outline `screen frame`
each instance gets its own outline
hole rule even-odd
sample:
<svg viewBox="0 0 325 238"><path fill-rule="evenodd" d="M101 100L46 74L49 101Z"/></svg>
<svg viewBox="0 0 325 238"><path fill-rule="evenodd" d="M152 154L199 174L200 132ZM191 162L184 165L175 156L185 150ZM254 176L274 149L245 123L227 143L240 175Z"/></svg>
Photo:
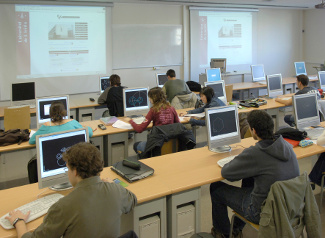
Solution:
<svg viewBox="0 0 325 238"><path fill-rule="evenodd" d="M150 108L150 103L148 94L149 90L149 87L136 87L132 88L123 88L123 104L124 116L129 116L134 115L135 112L138 116L139 115L147 114ZM126 92L133 91L137 91L140 90L145 90L148 92L146 93L148 105L147 107L131 109L126 110Z"/></svg>
<svg viewBox="0 0 325 238"><path fill-rule="evenodd" d="M269 97L277 97L275 96L283 95L283 86L282 75L280 74L275 74L271 75L267 75L266 77L267 81L266 80L267 84L267 90ZM270 85L269 80L273 78L277 78L275 77L280 77L280 81L281 89L272 90L270 89Z"/></svg>
<svg viewBox="0 0 325 238"><path fill-rule="evenodd" d="M205 82L204 81L204 86L206 87L212 85L218 84L222 84L223 94L223 96L221 97L217 97L226 104L224 105L227 105L227 97L225 88L225 84L224 80L219 80L221 81Z"/></svg>
<svg viewBox="0 0 325 238"><path fill-rule="evenodd" d="M302 75L307 75L306 66L305 67L305 62L294 62L296 76L300 75L304 74ZM302 63L304 66L304 73L299 73L298 75L297 70L297 65Z"/></svg>
<svg viewBox="0 0 325 238"><path fill-rule="evenodd" d="M266 81L265 71L264 69L264 65L262 64L258 64L254 65L251 65L251 69L252 79L253 82ZM265 76L262 77L254 77L254 73L253 72L255 67L262 67L263 71L263 75Z"/></svg>

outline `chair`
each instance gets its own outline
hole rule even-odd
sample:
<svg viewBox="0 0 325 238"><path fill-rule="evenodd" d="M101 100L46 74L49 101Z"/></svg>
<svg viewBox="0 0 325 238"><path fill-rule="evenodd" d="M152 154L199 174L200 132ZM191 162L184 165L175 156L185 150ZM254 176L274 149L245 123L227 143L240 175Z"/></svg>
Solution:
<svg viewBox="0 0 325 238"><path fill-rule="evenodd" d="M322 200L324 188L325 173L325 172L321 173L323 174L321 180L321 185L320 200L319 207L319 211L321 214L322 206Z"/></svg>
<svg viewBox="0 0 325 238"><path fill-rule="evenodd" d="M28 106L23 106L25 107L9 108L5 108L4 111L4 126L5 130L16 129L29 129L30 127L31 120L30 115L30 107Z"/></svg>
<svg viewBox="0 0 325 238"><path fill-rule="evenodd" d="M178 151L178 140L177 138L175 139L171 139L163 144L162 148L161 149L161 155L164 155L176 152Z"/></svg>
<svg viewBox="0 0 325 238"><path fill-rule="evenodd" d="M38 181L37 163L36 155L34 155L29 161L27 166L28 174L29 183L31 184L33 183L37 183Z"/></svg>
<svg viewBox="0 0 325 238"><path fill-rule="evenodd" d="M226 84L225 88L227 100L228 103L232 101L233 91L233 85L231 84L227 85Z"/></svg>

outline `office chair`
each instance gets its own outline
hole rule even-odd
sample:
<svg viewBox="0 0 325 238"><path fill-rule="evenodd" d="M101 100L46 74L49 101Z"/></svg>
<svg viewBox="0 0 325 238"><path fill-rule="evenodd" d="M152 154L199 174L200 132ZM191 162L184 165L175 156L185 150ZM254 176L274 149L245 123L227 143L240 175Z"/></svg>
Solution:
<svg viewBox="0 0 325 238"><path fill-rule="evenodd" d="M228 103L232 101L233 91L233 85L231 84L229 85L225 85L226 96L227 100Z"/></svg>
<svg viewBox="0 0 325 238"><path fill-rule="evenodd" d="M33 183L37 183L38 181L37 163L36 155L34 155L29 161L27 166L28 174L29 183L31 184Z"/></svg>
<svg viewBox="0 0 325 238"><path fill-rule="evenodd" d="M23 106L25 107L9 108L5 108L4 111L4 126L5 130L16 129L29 129L30 127L31 120L30 115L30 107L28 106Z"/></svg>
<svg viewBox="0 0 325 238"><path fill-rule="evenodd" d="M321 180L321 189L320 196L319 211L321 215L322 207L322 202L324 187L325 173L325 172L321 173L323 174Z"/></svg>

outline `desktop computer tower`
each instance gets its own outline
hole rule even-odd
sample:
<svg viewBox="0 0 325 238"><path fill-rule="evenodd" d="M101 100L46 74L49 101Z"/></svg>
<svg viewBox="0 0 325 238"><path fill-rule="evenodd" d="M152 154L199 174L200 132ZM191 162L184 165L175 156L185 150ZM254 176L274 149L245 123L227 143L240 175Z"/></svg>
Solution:
<svg viewBox="0 0 325 238"><path fill-rule="evenodd" d="M139 237L142 238L160 238L160 219L158 215L154 215L146 218L139 221Z"/></svg>
<svg viewBox="0 0 325 238"><path fill-rule="evenodd" d="M195 208L192 204L188 204L190 205L183 206L177 209L177 238L190 238L195 232Z"/></svg>

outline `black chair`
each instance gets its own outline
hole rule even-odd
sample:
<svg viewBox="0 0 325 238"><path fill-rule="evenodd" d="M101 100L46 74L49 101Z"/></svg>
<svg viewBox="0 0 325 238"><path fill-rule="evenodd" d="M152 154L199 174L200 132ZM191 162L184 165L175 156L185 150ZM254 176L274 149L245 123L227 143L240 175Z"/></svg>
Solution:
<svg viewBox="0 0 325 238"><path fill-rule="evenodd" d="M36 156L35 154L30 160L28 163L27 167L28 173L29 182L32 184L33 183L37 183L38 181L37 165L37 161Z"/></svg>

